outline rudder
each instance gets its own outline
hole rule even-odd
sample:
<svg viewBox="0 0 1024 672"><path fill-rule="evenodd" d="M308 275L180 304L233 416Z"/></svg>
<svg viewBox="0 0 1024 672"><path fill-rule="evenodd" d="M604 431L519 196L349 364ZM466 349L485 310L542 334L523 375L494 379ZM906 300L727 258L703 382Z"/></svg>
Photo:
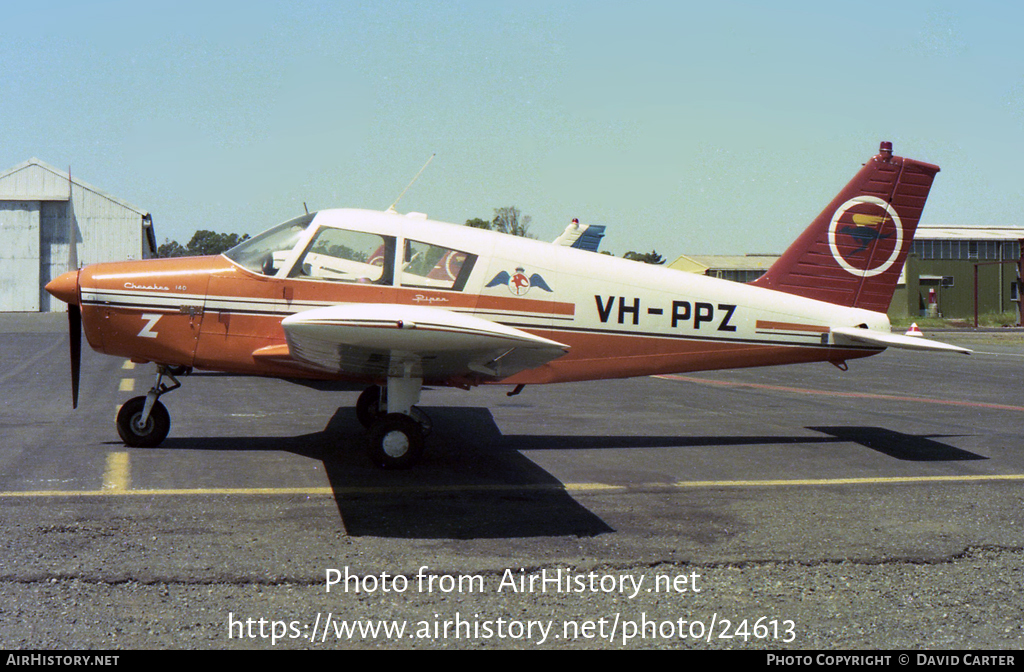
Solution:
<svg viewBox="0 0 1024 672"><path fill-rule="evenodd" d="M753 285L840 305L887 312L935 175L939 170L938 166L894 156L891 143L882 142L879 154L872 158L789 248Z"/></svg>

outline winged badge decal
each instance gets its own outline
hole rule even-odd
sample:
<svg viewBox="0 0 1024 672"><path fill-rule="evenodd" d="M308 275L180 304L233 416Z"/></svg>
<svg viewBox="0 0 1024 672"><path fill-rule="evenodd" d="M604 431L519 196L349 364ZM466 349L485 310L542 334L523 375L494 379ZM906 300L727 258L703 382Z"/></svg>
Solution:
<svg viewBox="0 0 1024 672"><path fill-rule="evenodd" d="M502 271L495 275L486 285L487 288L503 285L507 286L510 292L517 296L522 296L527 294L531 288L535 287L547 292L553 292L544 279L538 272L527 276L524 267L517 267L512 275L506 271Z"/></svg>

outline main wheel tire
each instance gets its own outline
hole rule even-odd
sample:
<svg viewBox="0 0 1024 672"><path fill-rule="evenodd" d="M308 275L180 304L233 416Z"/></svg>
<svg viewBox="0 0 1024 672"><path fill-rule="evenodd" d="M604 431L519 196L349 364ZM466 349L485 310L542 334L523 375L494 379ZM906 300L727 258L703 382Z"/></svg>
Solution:
<svg viewBox="0 0 1024 672"><path fill-rule="evenodd" d="M360 394L355 407L357 418L364 427L369 429L386 414L380 410L381 387L377 385L371 385Z"/></svg>
<svg viewBox="0 0 1024 672"><path fill-rule="evenodd" d="M156 447L165 439L169 432L170 426L170 418L166 407L159 401L155 402L145 425L140 422L146 399L143 395L129 400L121 407L118 413L116 422L119 435L126 445L132 447Z"/></svg>
<svg viewBox="0 0 1024 672"><path fill-rule="evenodd" d="M420 460L424 446L424 438L422 429L419 423L411 417L398 413L393 413L385 415L372 426L368 453L372 464L385 469L408 469Z"/></svg>

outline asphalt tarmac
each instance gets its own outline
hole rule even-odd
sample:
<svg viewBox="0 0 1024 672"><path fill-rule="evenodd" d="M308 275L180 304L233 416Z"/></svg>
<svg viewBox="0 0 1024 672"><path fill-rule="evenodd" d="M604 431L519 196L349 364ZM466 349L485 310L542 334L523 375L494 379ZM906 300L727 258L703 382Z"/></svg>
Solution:
<svg viewBox="0 0 1024 672"><path fill-rule="evenodd" d="M0 316L0 649L647 648L789 650L1019 649L1023 624L1024 338L1019 331L933 335L977 350L970 356L888 351L840 370L825 364L533 387L509 398L510 387L424 391L421 405L434 422L423 463L411 471L385 472L369 466L353 408L358 389L325 391L285 381L196 373L163 399L171 414L171 436L157 449L127 449L119 442L113 420L118 405L152 386L155 368L84 351L80 408L71 410L64 315Z"/></svg>

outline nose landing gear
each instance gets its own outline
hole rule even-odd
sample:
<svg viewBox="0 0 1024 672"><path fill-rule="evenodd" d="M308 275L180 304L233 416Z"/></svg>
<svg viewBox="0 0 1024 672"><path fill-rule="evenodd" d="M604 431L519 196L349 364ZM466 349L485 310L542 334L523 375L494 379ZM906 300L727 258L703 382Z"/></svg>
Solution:
<svg viewBox="0 0 1024 672"><path fill-rule="evenodd" d="M173 374L188 371L184 368L159 365L155 384L146 395L132 398L122 405L117 415L116 422L119 435L128 447L156 447L167 437L170 427L170 418L167 409L158 399L162 395L182 386ZM171 381L170 385L164 384L164 377Z"/></svg>

